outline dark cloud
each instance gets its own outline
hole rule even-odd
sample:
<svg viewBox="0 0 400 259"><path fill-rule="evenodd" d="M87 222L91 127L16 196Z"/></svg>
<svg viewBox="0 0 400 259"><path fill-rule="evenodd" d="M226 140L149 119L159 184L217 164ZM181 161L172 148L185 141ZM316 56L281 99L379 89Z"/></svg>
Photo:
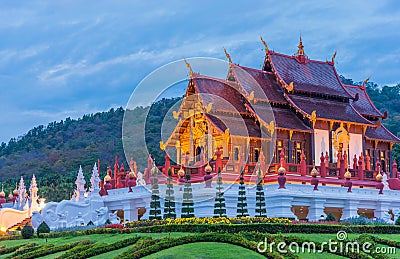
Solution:
<svg viewBox="0 0 400 259"><path fill-rule="evenodd" d="M235 63L258 68L262 65L264 51L259 41L259 34L266 39L270 48L282 53L291 54L295 52L300 33L302 34L306 52L310 58L322 60L330 59L334 51L338 51L336 66L339 72L359 82L371 75L371 80L381 84L394 84L399 82L400 54L399 40L400 8L396 1L360 1L253 1L249 3L230 1L167 1L154 4L143 1L32 1L26 2L2 1L0 11L0 88L2 92L0 98L2 112L0 116L0 142L22 134L32 127L68 117L78 117L85 113L105 110L113 106L125 106L133 89L148 73L165 64L184 57L206 56L224 59L223 47L227 48Z"/></svg>

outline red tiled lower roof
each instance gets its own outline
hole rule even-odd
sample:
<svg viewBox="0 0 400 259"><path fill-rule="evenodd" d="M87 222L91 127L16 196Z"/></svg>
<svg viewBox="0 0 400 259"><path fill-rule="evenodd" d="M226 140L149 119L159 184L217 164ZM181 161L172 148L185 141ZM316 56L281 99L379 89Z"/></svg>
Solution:
<svg viewBox="0 0 400 259"><path fill-rule="evenodd" d="M372 127L368 127L365 134L366 138L369 139L385 141L392 142L400 143L400 139L393 134L387 129L382 125L381 126L376 128Z"/></svg>
<svg viewBox="0 0 400 259"><path fill-rule="evenodd" d="M338 121L349 122L353 122L363 124L367 124L371 125L372 123L363 117L352 107L350 103L343 102L331 100L321 99L302 96L294 95L287 95L288 100L295 106L295 108L306 113L309 117L315 109L317 118L320 118Z"/></svg>
<svg viewBox="0 0 400 259"><path fill-rule="evenodd" d="M353 101L352 104L353 106L360 114L375 117L381 117L383 116L381 112L374 106L367 93L364 87L361 86L345 85L346 89L355 97L357 93L359 95L359 99L357 101Z"/></svg>
<svg viewBox="0 0 400 259"><path fill-rule="evenodd" d="M233 135L240 136L261 138L262 137L268 137L261 134L260 127L256 124L254 119L250 118L236 117L231 116L219 115L213 114L215 115L206 114L207 118L217 127L224 132L229 127L229 133Z"/></svg>

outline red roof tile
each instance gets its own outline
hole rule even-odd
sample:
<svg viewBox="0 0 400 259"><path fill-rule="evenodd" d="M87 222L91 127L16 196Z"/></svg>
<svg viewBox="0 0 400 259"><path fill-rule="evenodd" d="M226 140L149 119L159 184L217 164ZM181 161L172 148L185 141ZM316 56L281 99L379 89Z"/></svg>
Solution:
<svg viewBox="0 0 400 259"><path fill-rule="evenodd" d="M263 99L267 98L269 101L286 104L287 102L283 95L283 91L281 86L277 82L274 74L270 72L245 67L237 65L232 65L232 69L236 79L238 82L248 95L254 90L254 97L257 99Z"/></svg>
<svg viewBox="0 0 400 259"><path fill-rule="evenodd" d="M294 82L294 89L296 90L315 93L319 93L333 96L337 96L347 98L352 98L350 94L345 89L341 83L334 67L331 63L312 60L307 59L304 63L299 62L294 56L288 56L270 51L269 55L273 68L281 79L288 85L292 82Z"/></svg>
<svg viewBox="0 0 400 259"><path fill-rule="evenodd" d="M357 111L363 115L365 115L375 117L381 117L383 116L381 112L376 108L370 99L365 89L365 87L361 86L345 85L346 89L355 97L358 92L359 98L357 101L353 101L352 103L353 107L355 107Z"/></svg>
<svg viewBox="0 0 400 259"><path fill-rule="evenodd" d="M382 125L381 126L376 128L372 127L368 127L365 134L366 138L369 139L385 141L392 142L400 143L400 139L393 134L387 129Z"/></svg>
<svg viewBox="0 0 400 259"><path fill-rule="evenodd" d="M332 120L348 122L353 122L363 124L373 124L363 117L352 107L350 103L341 102L332 100L321 99L295 95L287 95L288 101L297 109L304 112L310 116L315 109L316 111L317 118L322 118Z"/></svg>
<svg viewBox="0 0 400 259"><path fill-rule="evenodd" d="M223 132L229 127L229 133L233 135L240 136L248 136L252 137L261 138L262 134L259 126L255 122L255 120L251 118L247 118L222 115L216 115L206 114L207 118L219 129ZM265 139L266 135L263 136Z"/></svg>

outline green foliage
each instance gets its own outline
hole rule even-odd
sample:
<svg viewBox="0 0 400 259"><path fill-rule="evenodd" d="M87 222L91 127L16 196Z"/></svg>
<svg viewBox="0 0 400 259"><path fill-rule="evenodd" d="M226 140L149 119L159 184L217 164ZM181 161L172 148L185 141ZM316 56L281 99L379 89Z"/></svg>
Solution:
<svg viewBox="0 0 400 259"><path fill-rule="evenodd" d="M152 191L152 193L150 205L149 219L151 220L156 219L160 220L162 218L161 213L161 207L159 193L159 189L158 180L156 174L156 172L153 176Z"/></svg>
<svg viewBox="0 0 400 259"><path fill-rule="evenodd" d="M395 224L396 225L400 225L400 216L396 219Z"/></svg>
<svg viewBox="0 0 400 259"><path fill-rule="evenodd" d="M46 222L43 221L39 226L36 231L37 232L37 236L40 237L40 234L43 233L50 233L50 229L48 225L47 226Z"/></svg>
<svg viewBox="0 0 400 259"><path fill-rule="evenodd" d="M13 138L9 142L0 144L0 180L4 185L6 191L12 191L20 176L24 176L26 185L29 186L32 174L36 175L39 188L39 195L49 201L60 201L64 199L69 199L72 194L78 168L82 165L86 181L89 185L90 174L94 163L101 159L101 178L105 176L107 166L114 163L115 156L119 157L122 162L125 157L122 142L122 122L125 114L132 122L133 128L126 128L126 133L135 136L132 132L137 132L142 125L134 122L140 119L144 119L143 115L149 111L149 115L146 121L146 142L149 151L158 163L163 164L165 154L159 148L159 142L161 138L161 126L164 116L170 108L179 98L174 99L163 99L152 104L151 108L137 107L133 110L124 111L122 107L84 116L76 120L68 118L59 122L51 122L47 126L41 125L34 128L18 139ZM135 157L139 169L147 167L147 156L145 152L139 151ZM143 147L145 142L139 145L134 148Z"/></svg>
<svg viewBox="0 0 400 259"><path fill-rule="evenodd" d="M31 226L27 223L23 228L21 232L21 234L24 239L28 239L33 238L34 234L34 230L32 226Z"/></svg>
<svg viewBox="0 0 400 259"><path fill-rule="evenodd" d="M226 212L225 201L222 183L221 169L219 169L218 172L217 182L217 186L216 188L217 190L215 199L214 210L214 217L226 217Z"/></svg>
<svg viewBox="0 0 400 259"><path fill-rule="evenodd" d="M176 218L175 207L174 188L173 184L172 183L172 174L171 167L168 171L168 173L166 193L164 205L164 219L169 218Z"/></svg>
<svg viewBox="0 0 400 259"><path fill-rule="evenodd" d="M336 219L333 215L332 213L329 213L326 218L326 221L336 221Z"/></svg>
<svg viewBox="0 0 400 259"><path fill-rule="evenodd" d="M184 188L182 204L181 213L181 218L189 218L194 217L194 204L192 190L191 183L189 182L190 178L190 174L187 173L186 176L186 181L184 184Z"/></svg>
<svg viewBox="0 0 400 259"><path fill-rule="evenodd" d="M258 177L256 189L256 204L255 215L261 217L266 217L266 207L264 190L263 188L261 174L261 169L258 174L259 175Z"/></svg>
<svg viewBox="0 0 400 259"><path fill-rule="evenodd" d="M243 168L241 168L240 175L240 184L238 188L239 189L238 194L237 212L237 216L240 217L248 216L247 202L246 191L244 183Z"/></svg>

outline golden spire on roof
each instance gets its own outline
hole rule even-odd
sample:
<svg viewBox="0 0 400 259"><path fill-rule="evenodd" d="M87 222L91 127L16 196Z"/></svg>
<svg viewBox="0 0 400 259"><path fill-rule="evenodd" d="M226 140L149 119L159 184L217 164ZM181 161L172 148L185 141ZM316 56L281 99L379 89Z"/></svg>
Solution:
<svg viewBox="0 0 400 259"><path fill-rule="evenodd" d="M226 50L224 47L224 52L226 56L226 57L228 60L231 65L232 63L231 56L230 55Z"/></svg>
<svg viewBox="0 0 400 259"><path fill-rule="evenodd" d="M298 50L297 54L300 56L304 56L304 46L302 42L302 38L300 34L300 41L298 46Z"/></svg>
<svg viewBox="0 0 400 259"><path fill-rule="evenodd" d="M190 75L189 73L191 79L193 75L193 71L191 65L189 64L185 58L184 57L184 61L186 65L189 69L190 71Z"/></svg>
<svg viewBox="0 0 400 259"><path fill-rule="evenodd" d="M269 48L268 50L268 46L266 42L262 37L260 34L260 39L265 48L265 53L268 54Z"/></svg>

